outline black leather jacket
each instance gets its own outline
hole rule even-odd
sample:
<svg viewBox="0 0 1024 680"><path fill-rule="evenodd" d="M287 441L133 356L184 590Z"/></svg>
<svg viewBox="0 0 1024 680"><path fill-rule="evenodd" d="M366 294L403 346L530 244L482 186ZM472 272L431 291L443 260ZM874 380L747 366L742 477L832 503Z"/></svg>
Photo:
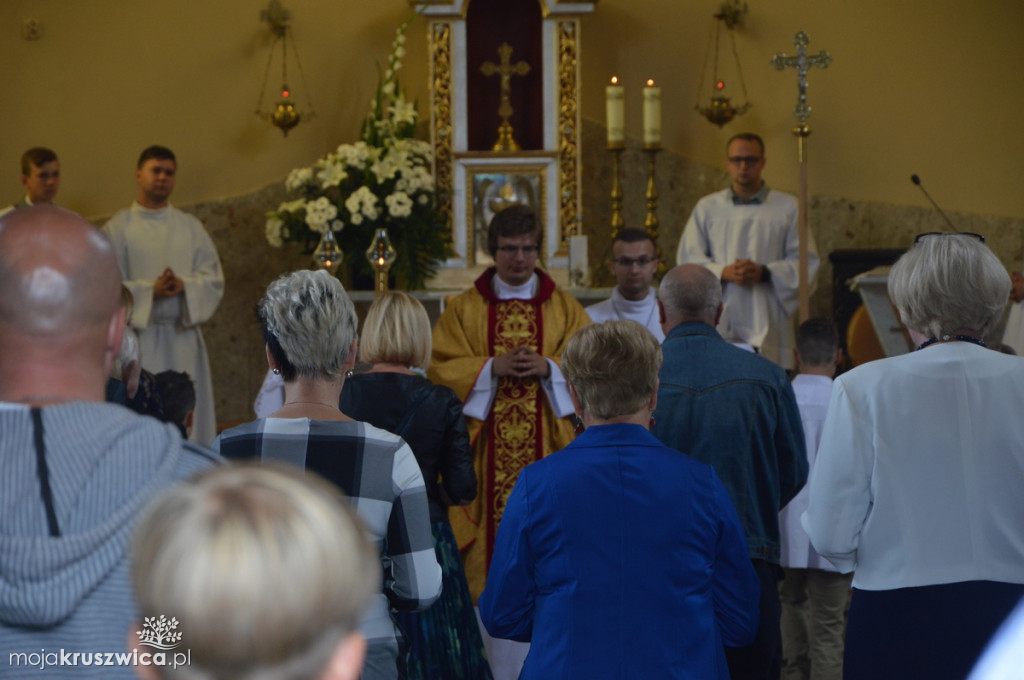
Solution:
<svg viewBox="0 0 1024 680"><path fill-rule="evenodd" d="M441 486L452 504L459 504L473 500L478 492L470 443L462 411L462 402L450 388L434 384L421 376L383 372L354 375L345 381L339 403L340 410L348 416L402 436L410 446L418 462L426 484L432 522L447 521L447 503L441 498ZM395 431L415 405L415 410L401 433Z"/></svg>

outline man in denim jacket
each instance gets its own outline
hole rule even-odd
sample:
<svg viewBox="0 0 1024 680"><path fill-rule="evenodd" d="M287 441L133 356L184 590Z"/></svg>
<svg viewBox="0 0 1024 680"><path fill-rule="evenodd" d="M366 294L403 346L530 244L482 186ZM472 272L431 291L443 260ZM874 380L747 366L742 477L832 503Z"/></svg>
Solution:
<svg viewBox="0 0 1024 680"><path fill-rule="evenodd" d="M680 265L669 272L661 282L659 296L665 319L664 363L659 376L657 421L650 430L665 444L713 466L729 492L746 533L752 562L761 580L761 622L755 642L747 647L725 649L732 679L778 679L781 661L780 606L776 582L781 578L778 512L805 484L808 470L801 420L791 384L782 368L764 358L726 343L715 329L723 308L721 282L701 265Z"/></svg>

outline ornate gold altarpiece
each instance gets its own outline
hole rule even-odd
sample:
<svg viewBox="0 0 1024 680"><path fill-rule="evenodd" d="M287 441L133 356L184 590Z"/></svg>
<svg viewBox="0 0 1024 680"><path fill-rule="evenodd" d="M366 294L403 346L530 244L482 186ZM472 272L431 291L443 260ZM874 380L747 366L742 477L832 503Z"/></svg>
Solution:
<svg viewBox="0 0 1024 680"><path fill-rule="evenodd" d="M493 212L508 202L528 203L541 215L545 226L543 265L561 286L567 283L569 237L581 233L580 18L593 11L596 2L563 2L559 0L439 0L432 2L410 2L428 18L428 44L430 62L431 138L435 155L435 176L441 220L452 233L455 255L447 261L429 287L447 289L467 287L491 262L486 243L486 227ZM509 119L520 150L492 150L491 144L500 138L498 96L503 89L502 111L508 103L514 112Z"/></svg>

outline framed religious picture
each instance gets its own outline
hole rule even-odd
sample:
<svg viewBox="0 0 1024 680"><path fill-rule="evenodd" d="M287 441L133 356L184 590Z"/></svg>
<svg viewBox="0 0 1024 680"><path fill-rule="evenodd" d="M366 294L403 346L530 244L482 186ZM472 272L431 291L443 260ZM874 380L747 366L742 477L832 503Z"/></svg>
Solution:
<svg viewBox="0 0 1024 680"><path fill-rule="evenodd" d="M467 224L472 226L467 232L467 253L470 265L489 265L494 262L487 248L488 227L493 216L505 208L515 205L524 205L530 207L540 217L542 225L546 224L545 188L547 163L499 167L484 165L467 167ZM549 239L545 225L545 240Z"/></svg>

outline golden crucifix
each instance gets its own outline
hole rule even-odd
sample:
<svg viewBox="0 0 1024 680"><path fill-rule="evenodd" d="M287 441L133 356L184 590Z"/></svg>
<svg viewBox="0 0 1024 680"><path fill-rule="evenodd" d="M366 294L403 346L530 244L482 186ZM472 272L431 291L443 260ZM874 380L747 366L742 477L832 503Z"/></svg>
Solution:
<svg viewBox="0 0 1024 680"><path fill-rule="evenodd" d="M498 132L498 138L491 151L518 151L520 147L513 137L513 129L508 120L514 112L510 100L510 84L512 75L525 76L530 70L530 65L522 60L513 65L511 59L513 48L507 43L503 43L498 49L500 64L488 61L481 65L481 71L485 76L500 75L501 101L498 112L502 120Z"/></svg>

